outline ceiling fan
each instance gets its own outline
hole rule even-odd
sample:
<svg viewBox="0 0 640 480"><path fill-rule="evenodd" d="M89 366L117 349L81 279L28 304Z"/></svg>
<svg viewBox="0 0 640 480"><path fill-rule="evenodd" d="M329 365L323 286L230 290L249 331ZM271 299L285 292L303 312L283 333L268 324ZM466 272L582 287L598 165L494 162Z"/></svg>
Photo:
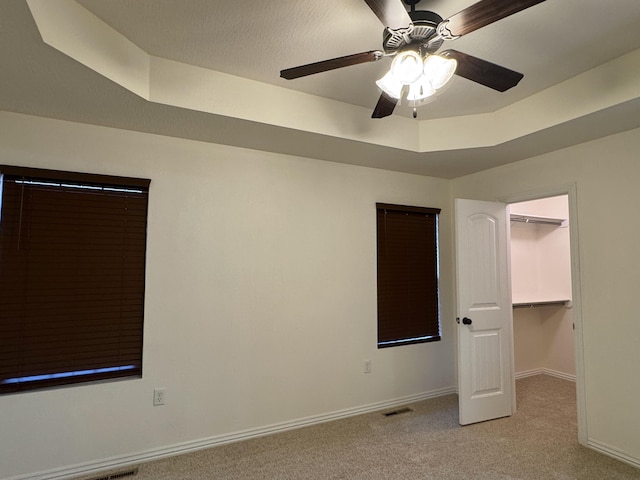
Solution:
<svg viewBox="0 0 640 480"><path fill-rule="evenodd" d="M364 0L385 27L383 33L383 50L374 50L331 59L282 70L279 76L289 80L335 69L379 60L384 57L393 57L390 70L384 77L376 82L382 91L371 118L381 118L391 115L401 98L405 97L414 108L412 116L416 117L416 107L429 101L431 96L444 86L454 74L501 92L505 91L517 85L524 75L520 73L453 49L448 49L436 54L445 41L453 40L499 20L540 3L546 0L482 0L445 19L433 12L414 8L421 0L401 0L410 7L409 13L400 0Z"/></svg>

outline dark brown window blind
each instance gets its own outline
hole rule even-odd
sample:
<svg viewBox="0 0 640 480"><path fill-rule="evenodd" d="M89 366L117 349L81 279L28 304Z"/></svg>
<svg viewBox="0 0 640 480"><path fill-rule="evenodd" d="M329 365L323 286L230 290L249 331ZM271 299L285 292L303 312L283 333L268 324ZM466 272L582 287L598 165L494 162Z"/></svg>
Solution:
<svg viewBox="0 0 640 480"><path fill-rule="evenodd" d="M147 211L149 180L0 166L2 192L0 214L0 394L75 383L142 375L143 321Z"/></svg>
<svg viewBox="0 0 640 480"><path fill-rule="evenodd" d="M377 256L378 326L378 348L440 340L438 278L438 215L441 209L381 204L377 204Z"/></svg>

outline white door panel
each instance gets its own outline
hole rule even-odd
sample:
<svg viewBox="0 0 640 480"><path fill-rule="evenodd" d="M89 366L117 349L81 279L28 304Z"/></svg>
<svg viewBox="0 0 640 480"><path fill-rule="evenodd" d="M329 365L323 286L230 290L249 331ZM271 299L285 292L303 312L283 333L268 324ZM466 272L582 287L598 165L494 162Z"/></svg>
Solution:
<svg viewBox="0 0 640 480"><path fill-rule="evenodd" d="M460 421L463 425L511 415L514 409L514 380L512 370L512 318L508 254L508 225L505 204L456 199L456 241L457 261L458 313L460 321L458 325L458 380Z"/></svg>

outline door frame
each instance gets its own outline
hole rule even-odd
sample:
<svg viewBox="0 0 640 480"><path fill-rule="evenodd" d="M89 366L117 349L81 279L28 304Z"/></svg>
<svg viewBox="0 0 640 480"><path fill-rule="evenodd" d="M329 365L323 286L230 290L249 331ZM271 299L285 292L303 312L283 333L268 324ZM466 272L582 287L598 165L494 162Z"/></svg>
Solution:
<svg viewBox="0 0 640 480"><path fill-rule="evenodd" d="M585 371L584 352L582 310L579 238L578 223L577 188L576 183L541 188L507 195L496 200L508 205L515 203L562 195L568 195L569 214L570 248L573 314L573 321L575 326L574 343L576 366L576 389L577 411L578 441L582 446L587 446L588 432L586 416Z"/></svg>

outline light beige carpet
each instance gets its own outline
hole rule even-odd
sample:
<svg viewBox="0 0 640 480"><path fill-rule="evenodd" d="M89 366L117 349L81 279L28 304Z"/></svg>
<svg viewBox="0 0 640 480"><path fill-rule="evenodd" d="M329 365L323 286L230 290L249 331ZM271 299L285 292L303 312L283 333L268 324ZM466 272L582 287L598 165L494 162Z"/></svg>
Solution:
<svg viewBox="0 0 640 480"><path fill-rule="evenodd" d="M302 480L349 479L455 480L470 479L505 480L510 479L533 480L595 480L640 479L640 470L581 446L577 442L575 383L541 375L517 380L518 412L512 417L464 427L458 425L457 396L450 395L409 405L412 412L387 417L377 412L210 449L140 465L139 473L131 480L278 479Z"/></svg>

